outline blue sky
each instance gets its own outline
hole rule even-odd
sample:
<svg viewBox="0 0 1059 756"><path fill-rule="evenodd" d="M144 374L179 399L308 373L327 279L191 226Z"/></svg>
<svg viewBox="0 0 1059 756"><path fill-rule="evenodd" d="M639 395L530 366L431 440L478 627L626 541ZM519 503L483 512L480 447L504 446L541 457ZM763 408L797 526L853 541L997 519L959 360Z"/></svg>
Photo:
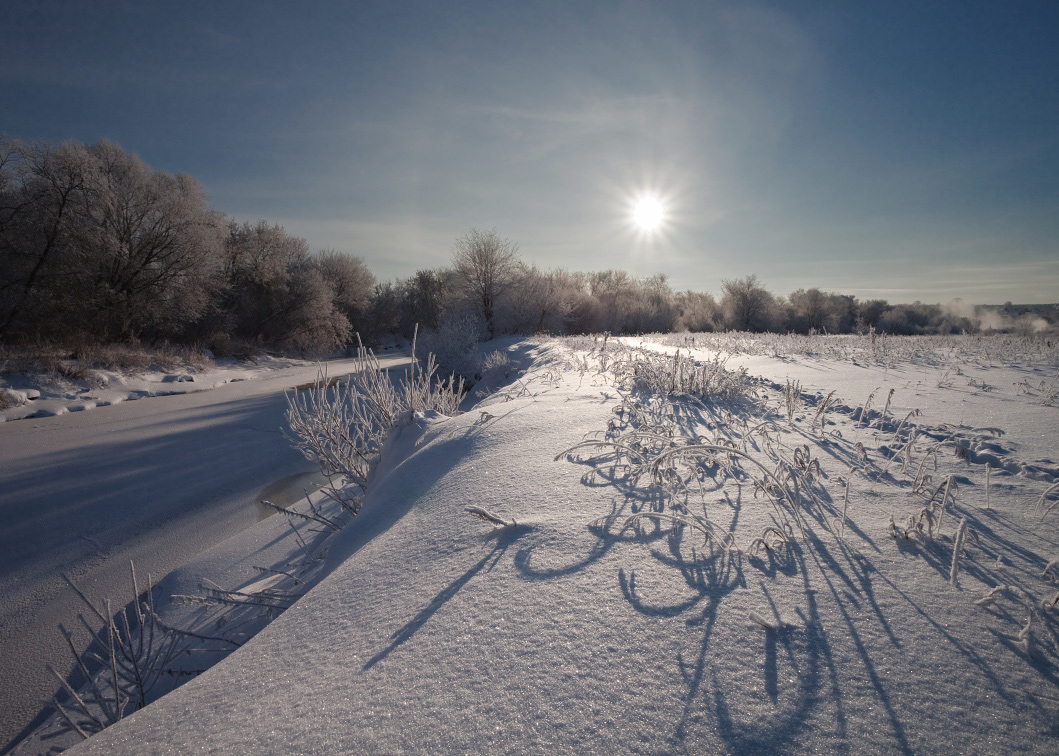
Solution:
<svg viewBox="0 0 1059 756"><path fill-rule="evenodd" d="M140 2L22 2L7 8L0 32L0 132L28 141L110 138L158 169L190 174L203 183L217 208L241 220L268 219L307 239L313 249L332 247L361 256L382 280L448 264L453 241L472 227L493 228L520 245L523 258L544 268L667 273L674 288L718 292L721 280L755 273L775 294L809 286L896 302L945 302L955 297L982 303L1059 302L1059 2L1037 2L523 2ZM630 224L630 202L643 191L657 194L666 205L666 221L659 233L644 235Z"/></svg>

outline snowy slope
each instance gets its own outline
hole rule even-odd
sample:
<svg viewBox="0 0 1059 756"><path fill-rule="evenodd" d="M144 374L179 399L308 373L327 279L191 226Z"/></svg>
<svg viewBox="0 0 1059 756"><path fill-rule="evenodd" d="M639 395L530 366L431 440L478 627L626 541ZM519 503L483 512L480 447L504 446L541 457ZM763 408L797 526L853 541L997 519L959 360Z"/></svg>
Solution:
<svg viewBox="0 0 1059 756"><path fill-rule="evenodd" d="M1053 753L1059 748L1059 628L1054 610L1042 606L1058 589L1045 567L1059 554L1058 511L1041 521L1036 501L1055 478L1056 408L1036 403L1024 419L1002 426L1024 399L987 391L959 405L960 425L953 425L949 388L917 379L915 404L920 413L899 430L901 414L861 413L861 387L846 392L850 364L806 359L801 369L821 371L820 391L840 390L841 399L815 424L817 399L805 391L788 420L780 386L795 367L784 359L756 363L758 399L703 404L618 392L613 364L623 356L577 355L557 344L544 349L536 369L474 411L453 419L419 417L395 439L361 515L335 538L328 553L331 574L247 644L198 678L79 746L77 753L575 752L580 753L824 752ZM627 463L659 454L669 443L649 436L673 432L676 444L728 442L743 454L714 454L672 470L698 476L694 490L654 486ZM802 470L795 510L754 485L783 460L792 469ZM516 524L497 529L464 513L467 505L482 507ZM954 485L939 524L940 489L951 474ZM907 463L889 454L918 433ZM560 453L586 438L604 439L611 444ZM953 574L954 537L961 522L965 539ZM622 529L624 518L638 511L658 515ZM931 512L923 532L907 524L925 508ZM665 517L714 528L714 539ZM613 455L618 443L634 445L619 466ZM930 471L924 495L913 491L913 479ZM985 463L993 463L987 502ZM850 499L842 517L846 480Z"/></svg>
<svg viewBox="0 0 1059 756"><path fill-rule="evenodd" d="M23 407L12 407L0 416L44 411L45 416L0 423L0 582L0 646L7 655L0 669L0 751L35 721L56 684L44 665L49 664L66 676L74 661L59 630L59 624L79 632L77 614L85 609L60 576L66 572L94 596L128 600L129 560L134 560L142 576L163 576L211 546L251 526L263 517L258 497L276 497L277 483L311 484L313 466L283 436L286 389L314 381L319 363L263 358L255 364L222 366L217 372L196 374L195 382L152 382L150 374L112 379L107 389L36 380L42 396ZM342 375L356 368L353 359L329 361L331 375ZM80 412L69 402L89 392L99 408ZM389 353L383 364L396 366L408 358ZM173 390L178 394L132 401L156 393ZM135 386L141 387L121 401L121 392ZM20 377L3 376L17 385Z"/></svg>

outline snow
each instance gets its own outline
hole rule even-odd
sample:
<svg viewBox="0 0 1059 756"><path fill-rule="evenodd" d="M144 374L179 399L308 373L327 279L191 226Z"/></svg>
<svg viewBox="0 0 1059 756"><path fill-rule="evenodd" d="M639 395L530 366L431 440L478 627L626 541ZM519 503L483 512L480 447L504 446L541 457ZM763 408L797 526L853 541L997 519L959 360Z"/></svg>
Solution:
<svg viewBox="0 0 1059 756"><path fill-rule="evenodd" d="M148 397L179 395L212 389L229 383L250 380L279 371L313 364L295 359L261 356L254 362L218 361L207 371L200 372L182 371L171 373L154 370L131 374L110 370L97 369L90 371L91 379L71 379L60 376L16 375L4 376L0 390L7 395L9 407L0 410L0 422L39 417L53 417L75 412L84 411Z"/></svg>
<svg viewBox="0 0 1059 756"><path fill-rule="evenodd" d="M200 552L255 524L263 514L257 500L264 495L287 504L305 484L314 488L313 464L295 450L283 435L286 389L312 381L320 366L308 361L263 358L255 366L221 365L216 372L196 374L196 382L152 383L158 391L167 386L200 390L118 403L88 412L65 412L0 424L0 568L0 644L8 658L0 668L0 704L6 714L0 724L0 751L35 719L56 688L46 663L65 673L74 665L58 627L78 628L77 614L85 608L60 576L68 573L95 598L127 596L129 560L134 560L143 578L164 576ZM84 384L5 376L16 385L37 385L44 401L60 408L64 393L78 395ZM146 388L153 382L143 375L112 380L109 384ZM333 376L354 369L353 360L329 362ZM407 358L385 357L387 365Z"/></svg>
<svg viewBox="0 0 1059 756"><path fill-rule="evenodd" d="M607 370L591 340L510 344L512 374L528 360L530 368L458 418L418 415L390 441L360 515L336 535L317 534L309 549L327 556L308 564L273 517L169 576L158 595L193 591L204 575L229 588L262 583L255 565L304 571L311 589L243 646L183 686L76 747L83 754L216 752L669 753L691 752L1054 753L1059 747L1059 627L1048 603L1059 589L1046 567L1059 554L1058 513L1042 518L1037 499L1057 477L1058 408L1016 385L1027 375L1055 384L1055 361L962 364L959 380L946 379L944 360L876 363L816 355L733 354L727 367L748 369L756 398L727 402L663 400L621 384L615 372L644 357L612 345ZM701 487L685 498L615 465L612 445L565 451L587 438L602 439L640 429L701 443L729 442L772 470L783 460L815 459L799 485L797 513L754 487L758 467L746 461L722 474L735 455L703 459ZM951 474L955 491L937 533L901 532ZM621 527L636 512L680 517L715 528L719 539L662 519ZM802 395L789 421L783 400L788 379L802 381ZM952 584L954 534L963 521L968 532ZM464 511L477 506L515 524L498 528ZM23 745L26 753L63 742L53 731ZM839 399L814 427L817 403L833 389ZM909 466L890 454L917 432ZM660 452L646 436L625 437L642 455ZM926 497L912 491L917 468L932 475ZM890 387L894 392L886 419L861 407L878 386L871 408L881 414ZM175 606L172 621L200 616L187 606ZM702 346L692 355L707 360L717 349ZM918 408L899 435L900 419ZM992 465L987 502L986 464Z"/></svg>

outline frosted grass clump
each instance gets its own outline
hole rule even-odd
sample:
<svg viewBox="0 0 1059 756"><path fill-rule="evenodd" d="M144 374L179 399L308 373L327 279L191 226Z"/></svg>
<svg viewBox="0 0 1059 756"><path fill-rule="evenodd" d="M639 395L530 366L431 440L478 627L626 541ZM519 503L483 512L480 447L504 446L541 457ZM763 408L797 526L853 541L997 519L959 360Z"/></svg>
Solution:
<svg viewBox="0 0 1059 756"><path fill-rule="evenodd" d="M171 675L171 666L177 656L186 651L187 641L196 636L167 627L156 614L149 575L145 596L141 597L134 565L130 562L133 601L130 606L114 614L108 597L98 607L67 575L62 576L104 627L98 634L80 614L79 619L93 639L84 654L77 652L71 633L60 626L81 675L86 679L87 688L79 693L48 664L48 670L55 676L73 704L69 711L55 698L53 703L62 719L84 739L122 719L130 702L137 710L146 706L158 684ZM87 664L97 664L100 671L92 673Z"/></svg>
<svg viewBox="0 0 1059 756"><path fill-rule="evenodd" d="M614 370L632 386L664 396L678 396L682 395L723 400L731 400L745 398L749 392L749 382L745 369L729 370L725 367L726 359L719 356L703 361L697 361L678 352L671 358L643 350L633 350L621 363L614 365Z"/></svg>
<svg viewBox="0 0 1059 756"><path fill-rule="evenodd" d="M464 390L464 380L451 376L446 382L436 377L437 365L432 353L428 356L425 367L418 364L413 341L412 363L403 380L396 384L371 351L361 346L358 350L355 373L344 383L330 380L323 370L309 390L287 394L288 409L286 415L293 444L306 458L315 462L332 483L325 491L351 515L359 513L361 499L339 491L341 486L354 486L365 491L391 429L409 420L414 413L433 411L449 416L456 415Z"/></svg>

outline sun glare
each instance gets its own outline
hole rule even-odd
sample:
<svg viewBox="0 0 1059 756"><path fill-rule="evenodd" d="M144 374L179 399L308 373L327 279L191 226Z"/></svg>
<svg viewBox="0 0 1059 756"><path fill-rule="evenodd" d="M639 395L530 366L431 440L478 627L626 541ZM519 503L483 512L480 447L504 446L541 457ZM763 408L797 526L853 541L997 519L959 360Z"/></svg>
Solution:
<svg viewBox="0 0 1059 756"><path fill-rule="evenodd" d="M657 197L649 195L640 198L634 203L632 219L637 228L646 232L657 230L663 222L665 215L664 207Z"/></svg>

